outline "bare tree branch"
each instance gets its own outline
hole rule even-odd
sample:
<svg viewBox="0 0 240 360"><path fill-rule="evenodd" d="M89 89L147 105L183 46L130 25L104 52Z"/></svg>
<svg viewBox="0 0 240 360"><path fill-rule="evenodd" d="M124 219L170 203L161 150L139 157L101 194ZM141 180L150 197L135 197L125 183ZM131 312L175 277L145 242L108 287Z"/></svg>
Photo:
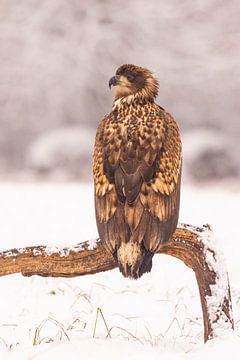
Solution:
<svg viewBox="0 0 240 360"><path fill-rule="evenodd" d="M200 294L204 323L204 340L206 341L215 336L219 326L225 329L233 327L230 290L226 268L221 254L217 251L215 243L212 240L212 233L208 225L198 228L187 225L183 225L176 230L170 241L163 245L159 253L171 255L181 260L195 272ZM71 277L95 273L110 270L116 267L117 265L111 254L106 251L100 240L96 240L95 245L88 241L77 245L73 247L59 248L51 248L44 246L29 247L4 251L0 253L0 276L17 273L21 273L25 276L38 275L52 277Z"/></svg>

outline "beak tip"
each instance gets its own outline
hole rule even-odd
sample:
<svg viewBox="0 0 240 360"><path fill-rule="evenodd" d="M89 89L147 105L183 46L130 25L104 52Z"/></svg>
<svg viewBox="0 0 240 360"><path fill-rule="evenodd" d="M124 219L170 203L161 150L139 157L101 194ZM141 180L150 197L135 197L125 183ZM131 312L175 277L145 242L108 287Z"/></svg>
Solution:
<svg viewBox="0 0 240 360"><path fill-rule="evenodd" d="M118 84L116 76L115 76L111 77L111 79L109 81L109 87L111 90L111 86L116 86Z"/></svg>

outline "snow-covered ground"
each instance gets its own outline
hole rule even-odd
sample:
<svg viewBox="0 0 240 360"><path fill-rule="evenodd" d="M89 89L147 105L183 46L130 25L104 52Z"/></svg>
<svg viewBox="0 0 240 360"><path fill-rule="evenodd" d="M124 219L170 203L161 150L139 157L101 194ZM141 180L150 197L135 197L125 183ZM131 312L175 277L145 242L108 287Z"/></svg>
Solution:
<svg viewBox="0 0 240 360"><path fill-rule="evenodd" d="M192 271L179 261L167 256L155 256L153 271L137 281L125 280L117 270L71 279L58 278L54 279L37 277L25 278L20 275L13 275L0 278L0 359L59 359L139 359L179 359L226 358L233 354L233 358L237 358L240 351L240 289L239 234L240 193L211 188L201 189L186 187L182 192L180 221L200 225L207 223L211 224L220 247L225 255L230 278L236 331L221 338L212 340L204 345L202 315L197 285ZM97 233L94 217L93 194L91 185L62 185L0 184L0 250L29 245L52 244L63 245L72 244L96 237ZM96 321L96 314L99 307L98 316Z"/></svg>

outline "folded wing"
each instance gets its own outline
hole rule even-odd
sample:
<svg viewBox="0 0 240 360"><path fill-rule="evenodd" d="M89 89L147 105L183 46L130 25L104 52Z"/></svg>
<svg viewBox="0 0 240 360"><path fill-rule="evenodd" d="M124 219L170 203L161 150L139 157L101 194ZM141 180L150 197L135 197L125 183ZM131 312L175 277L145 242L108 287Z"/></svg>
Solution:
<svg viewBox="0 0 240 360"><path fill-rule="evenodd" d="M114 253L119 247L122 241L127 243L130 239L134 242L143 243L147 251L156 252L162 243L166 242L171 236L177 226L179 207L181 168L181 145L178 128L173 118L159 107L156 111L140 119L136 117L117 119L113 113L106 116L101 122L97 132L94 155L95 202L97 223L100 237L110 251Z"/></svg>

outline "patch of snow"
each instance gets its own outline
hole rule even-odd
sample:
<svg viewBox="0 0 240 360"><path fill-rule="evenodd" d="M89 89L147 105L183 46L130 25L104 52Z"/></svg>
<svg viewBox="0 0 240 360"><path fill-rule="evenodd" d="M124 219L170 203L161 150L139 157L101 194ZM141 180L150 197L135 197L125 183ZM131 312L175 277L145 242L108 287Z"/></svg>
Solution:
<svg viewBox="0 0 240 360"><path fill-rule="evenodd" d="M216 189L207 190L183 187L180 220L195 224L211 223L218 246L224 249L230 277L236 334L227 330L222 331L226 325L219 322L214 332L221 337L203 344L203 321L200 300L194 273L178 260L164 255L154 256L152 272L135 281L123 278L117 269L111 271L68 279L62 278L23 277L17 274L0 278L0 288L4 295L0 300L1 313L0 326L0 358L9 360L34 359L44 360L56 358L61 359L99 359L109 360L121 358L134 359L158 359L199 360L203 358L216 358L229 356L233 348L234 354L240 353L240 327L239 246L236 240L240 235L238 225L238 215L240 211L240 194L224 192ZM67 248L77 252L83 249L81 242L97 238L94 211L92 186L74 185L26 185L0 184L0 249L21 248L31 245L46 245L50 255ZM206 228L204 233L199 232L197 226L190 229L204 237L206 248L214 246L211 232ZM216 289L212 288L215 299L211 297L214 303L208 303L210 307L223 298L225 287ZM96 337L93 337L97 308L101 309L112 339L106 339L108 332L101 316L97 318ZM206 256L210 266L218 271L221 279L221 269L216 269L215 258L207 251ZM95 246L95 240L90 240L90 249ZM36 336L38 345L32 346Z"/></svg>
<svg viewBox="0 0 240 360"><path fill-rule="evenodd" d="M89 240L88 241L88 250L94 250L97 246L97 244L99 240L95 238L94 240L94 238Z"/></svg>
<svg viewBox="0 0 240 360"><path fill-rule="evenodd" d="M219 249L219 245L215 240L213 232L209 229L204 231L201 237L201 241L204 243L205 247L206 258L209 268L216 273L216 283L211 285L210 286L211 292L211 296L206 296L208 310L211 322L213 325L213 336L216 337L224 334L226 331L231 329L231 322L225 314L221 309L225 301L229 301L231 306L231 300L229 297L229 282L227 269L225 259L223 253ZM232 316L231 312L230 314L231 318Z"/></svg>
<svg viewBox="0 0 240 360"><path fill-rule="evenodd" d="M25 254L29 251L25 248L18 248L17 251L19 254Z"/></svg>
<svg viewBox="0 0 240 360"><path fill-rule="evenodd" d="M216 275L216 283L211 285L210 286L211 292L211 296L206 297L208 312L210 320L213 325L213 336L215 337L219 336L232 328L231 322L222 310L222 307L225 301L227 301L231 304L231 300L229 297L229 282L227 269L225 259L222 252L219 249L219 245L216 241L212 230L208 224L204 226L204 231L197 231L198 238L204 245L204 249L206 260L210 270L214 271ZM230 314L231 318L232 316L231 312ZM193 227L190 228L193 230Z"/></svg>
<svg viewBox="0 0 240 360"><path fill-rule="evenodd" d="M17 254L13 252L11 250L9 251L5 251L4 253L4 257L12 257L17 255Z"/></svg>
<svg viewBox="0 0 240 360"><path fill-rule="evenodd" d="M70 251L72 251L76 253L83 251L84 248L83 247L81 244L77 244L79 245L74 245L70 247Z"/></svg>
<svg viewBox="0 0 240 360"><path fill-rule="evenodd" d="M197 235L197 239L204 244L204 250L205 256L208 266L210 270L215 272L216 276L216 283L211 285L210 286L211 292L211 296L207 296L206 298L208 310L208 314L211 322L213 325L213 336L215 337L219 336L223 334L228 330L232 330L232 325L229 319L222 310L222 306L226 300L231 304L231 300L229 297L229 282L227 269L225 259L223 253L220 251L219 246L214 237L214 233L209 225L204 225L200 228L192 225L181 224L181 222L178 227L190 230ZM233 315L230 313L231 319Z"/></svg>
<svg viewBox="0 0 240 360"><path fill-rule="evenodd" d="M36 256L37 256L41 255L41 251L39 249L35 248L34 250L33 248L33 255Z"/></svg>
<svg viewBox="0 0 240 360"><path fill-rule="evenodd" d="M83 245L81 243L76 245L71 245L66 248L67 247L53 246L47 246L44 251L47 256L50 256L54 254L58 254L62 257L67 257L71 251L75 252L76 253L83 251L84 249ZM92 250L96 248L97 246L98 239L96 238L94 238L87 241L86 242L86 246L88 250Z"/></svg>

